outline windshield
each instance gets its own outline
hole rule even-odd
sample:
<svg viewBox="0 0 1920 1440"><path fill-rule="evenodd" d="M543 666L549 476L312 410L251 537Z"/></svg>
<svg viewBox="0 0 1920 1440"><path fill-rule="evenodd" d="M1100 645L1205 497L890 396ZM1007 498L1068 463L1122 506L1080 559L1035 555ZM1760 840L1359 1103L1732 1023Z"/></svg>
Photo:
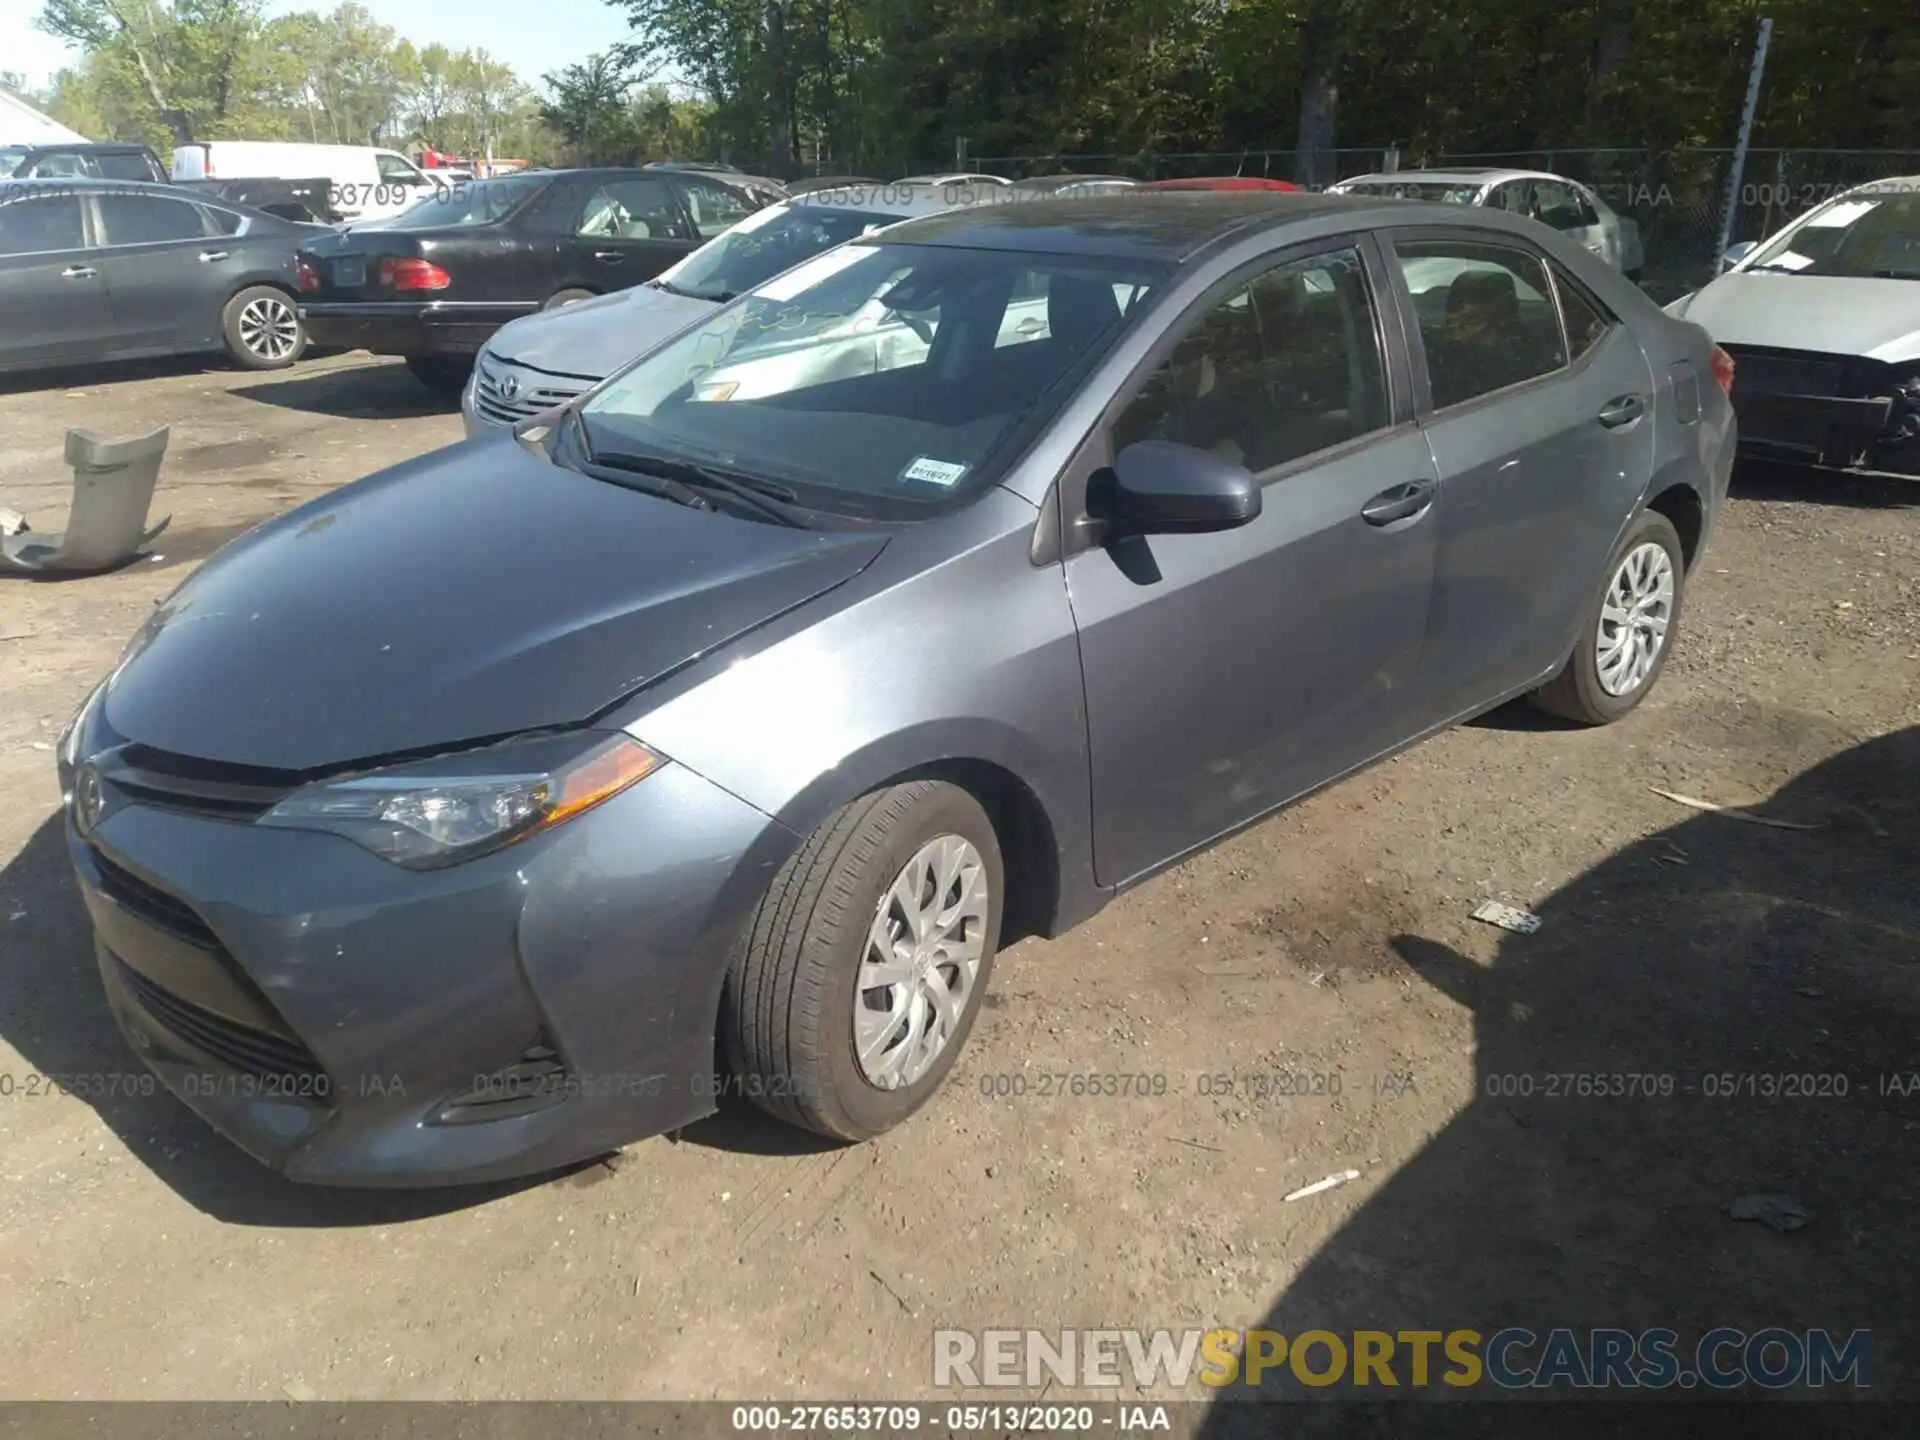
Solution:
<svg viewBox="0 0 1920 1440"><path fill-rule="evenodd" d="M755 287L808 258L872 230L905 218L899 215L794 203L765 208L736 223L734 227L661 274L659 279L667 289L699 298L724 301Z"/></svg>
<svg viewBox="0 0 1920 1440"><path fill-rule="evenodd" d="M883 518L907 518L986 481L1022 436L1047 418L1090 362L1107 349L1166 269L1163 265L1080 256L857 242L824 252L735 301L617 375L582 411L595 451L652 453L708 461L786 484L812 508Z"/></svg>
<svg viewBox="0 0 1920 1440"><path fill-rule="evenodd" d="M452 228L490 224L502 218L547 183L549 176L519 175L482 181L451 181L437 183L427 197L398 216L386 219L378 228L389 228L402 223L408 228ZM375 228L370 223L355 228Z"/></svg>
<svg viewBox="0 0 1920 1440"><path fill-rule="evenodd" d="M1477 203L1482 187L1477 184L1466 184L1450 182L1377 181L1341 186L1342 193L1454 204L1471 205Z"/></svg>
<svg viewBox="0 0 1920 1440"><path fill-rule="evenodd" d="M1813 211L1799 224L1753 256L1744 269L1782 271L1807 275L1920 279L1920 195L1908 190L1875 193L1870 190L1844 195Z"/></svg>

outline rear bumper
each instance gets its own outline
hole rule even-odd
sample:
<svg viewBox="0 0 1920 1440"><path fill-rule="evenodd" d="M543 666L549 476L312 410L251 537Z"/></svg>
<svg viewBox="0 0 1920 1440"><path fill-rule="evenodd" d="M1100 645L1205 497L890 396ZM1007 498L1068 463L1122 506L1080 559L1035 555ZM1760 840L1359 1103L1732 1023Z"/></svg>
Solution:
<svg viewBox="0 0 1920 1440"><path fill-rule="evenodd" d="M302 304L299 311L312 343L331 348L363 349L373 353L406 356L476 354L495 332L510 321L538 310L538 304L530 302L327 302Z"/></svg>

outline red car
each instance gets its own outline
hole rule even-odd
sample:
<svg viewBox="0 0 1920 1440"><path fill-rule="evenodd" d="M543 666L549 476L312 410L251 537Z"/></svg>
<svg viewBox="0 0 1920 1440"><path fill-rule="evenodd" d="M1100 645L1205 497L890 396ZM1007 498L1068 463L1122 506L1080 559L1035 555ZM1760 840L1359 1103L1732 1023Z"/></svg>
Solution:
<svg viewBox="0 0 1920 1440"><path fill-rule="evenodd" d="M1287 181L1258 177L1227 176L1223 177L1192 177L1161 180L1147 183L1139 188L1152 190L1197 190L1285 192L1302 193L1303 187Z"/></svg>

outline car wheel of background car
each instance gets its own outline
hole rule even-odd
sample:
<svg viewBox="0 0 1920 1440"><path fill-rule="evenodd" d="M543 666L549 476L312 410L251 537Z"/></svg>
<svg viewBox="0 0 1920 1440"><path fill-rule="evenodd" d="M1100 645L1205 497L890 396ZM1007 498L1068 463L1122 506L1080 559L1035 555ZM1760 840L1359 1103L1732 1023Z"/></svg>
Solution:
<svg viewBox="0 0 1920 1440"><path fill-rule="evenodd" d="M1603 587L1565 669L1531 698L1544 710L1587 724L1600 725L1620 719L1638 705L1658 679L1671 647L1684 594L1685 556L1677 531L1664 515L1648 510L1637 519L1608 562Z"/></svg>
<svg viewBox="0 0 1920 1440"><path fill-rule="evenodd" d="M229 299L222 312L221 323L225 345L236 364L249 370L281 369L297 361L306 349L306 336L294 300L284 292L269 286L256 286L241 291Z"/></svg>
<svg viewBox="0 0 1920 1440"><path fill-rule="evenodd" d="M1002 857L992 823L972 795L948 783L916 780L869 793L827 819L778 874L738 945L728 979L722 1030L727 1058L742 1091L764 1110L792 1123L842 1140L865 1140L891 1129L919 1109L942 1085L967 1038L986 988L998 940L1004 901Z"/></svg>
<svg viewBox="0 0 1920 1440"><path fill-rule="evenodd" d="M417 381L437 394L452 394L456 396L462 391L471 372L473 363L470 357L438 356L410 356L405 359L406 366Z"/></svg>
<svg viewBox="0 0 1920 1440"><path fill-rule="evenodd" d="M542 308L546 310L554 310L581 300L594 298L594 292L588 290L575 288L560 291L547 300Z"/></svg>

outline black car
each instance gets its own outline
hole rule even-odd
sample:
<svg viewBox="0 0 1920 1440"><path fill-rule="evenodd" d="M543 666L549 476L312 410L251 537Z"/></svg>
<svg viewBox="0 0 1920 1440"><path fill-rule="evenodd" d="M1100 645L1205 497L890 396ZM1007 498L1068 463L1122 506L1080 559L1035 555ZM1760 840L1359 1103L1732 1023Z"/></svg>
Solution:
<svg viewBox="0 0 1920 1440"><path fill-rule="evenodd" d="M26 179L102 179L164 183L170 179L166 168L150 148L138 143L67 142L32 146L22 145L0 147L0 177Z"/></svg>
<svg viewBox="0 0 1920 1440"><path fill-rule="evenodd" d="M245 369L271 369L293 364L307 346L296 303L295 247L316 228L212 200L195 191L138 182L6 179L0 190L0 371L225 349Z"/></svg>
<svg viewBox="0 0 1920 1440"><path fill-rule="evenodd" d="M401 215L316 236L300 247L301 314L314 343L403 356L417 378L435 389L459 390L476 354L497 328L522 315L645 282L762 206L758 195L716 174L686 170L606 168L526 173L452 185Z"/></svg>

